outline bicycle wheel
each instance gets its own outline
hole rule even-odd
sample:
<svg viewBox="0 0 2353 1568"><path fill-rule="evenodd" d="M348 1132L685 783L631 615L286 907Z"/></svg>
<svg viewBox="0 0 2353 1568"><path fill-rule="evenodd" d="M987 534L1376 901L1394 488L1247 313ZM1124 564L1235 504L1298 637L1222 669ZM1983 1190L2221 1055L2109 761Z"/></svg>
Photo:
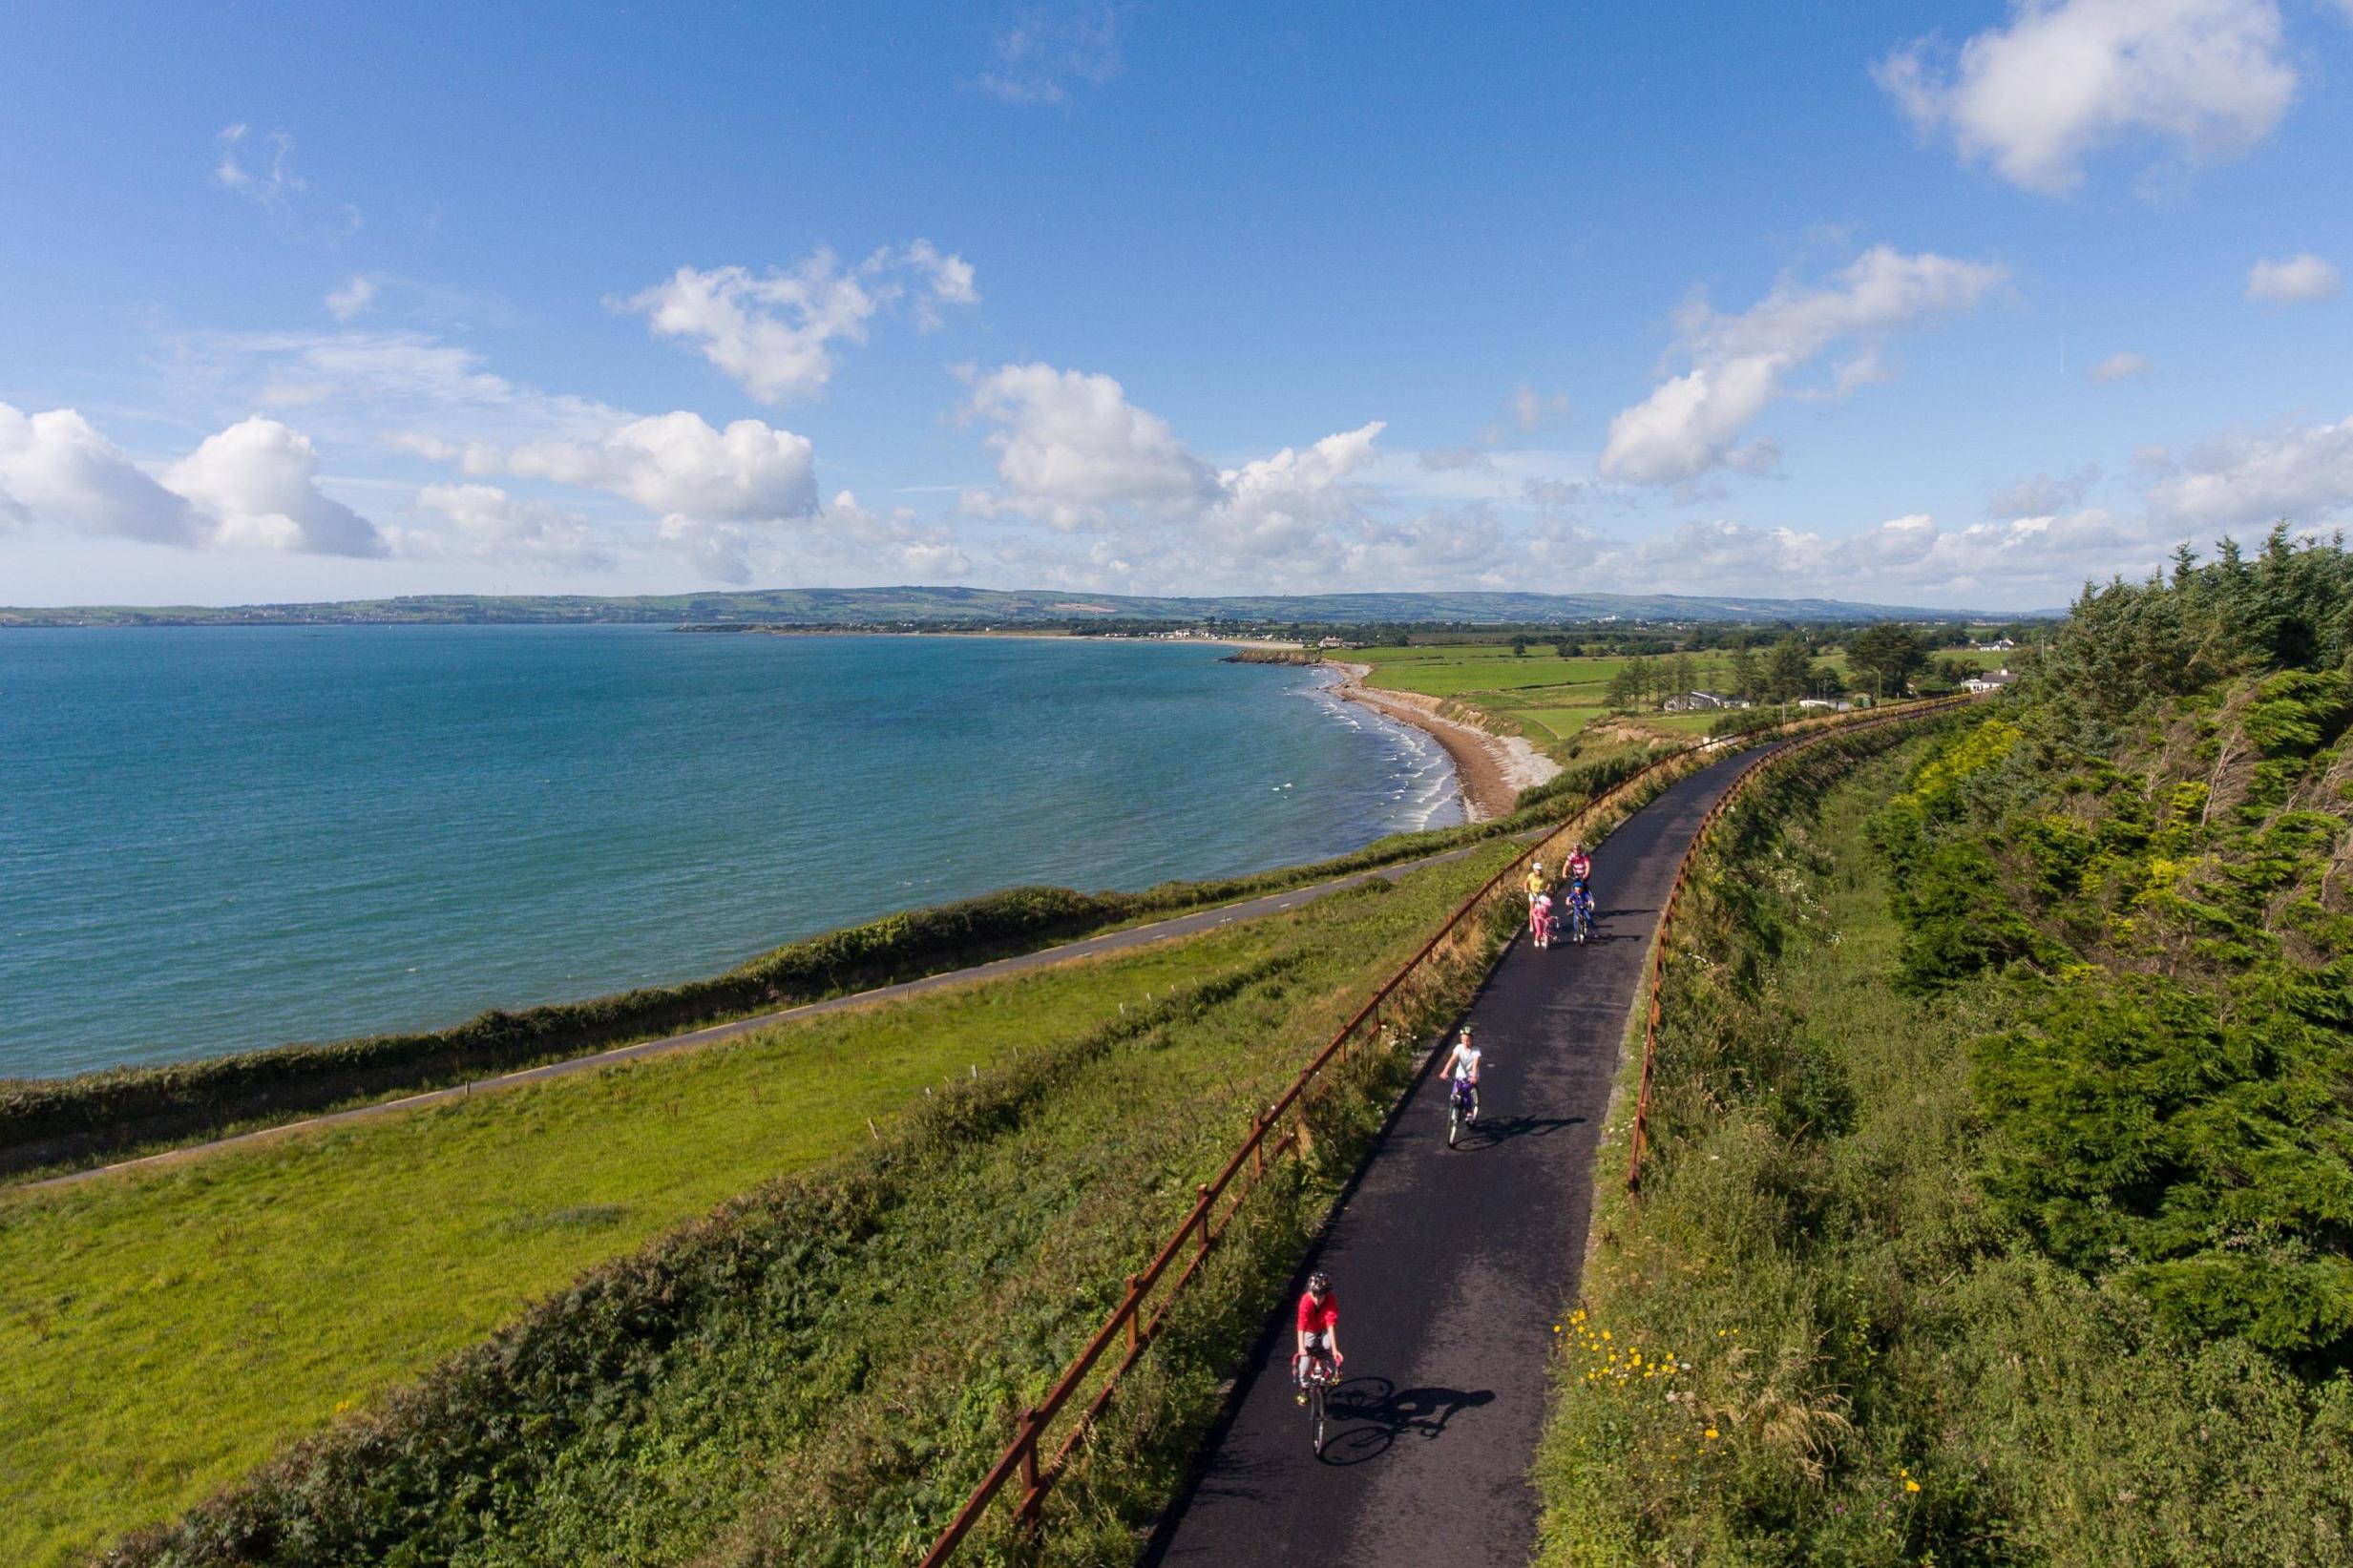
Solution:
<svg viewBox="0 0 2353 1568"><path fill-rule="evenodd" d="M1312 1386L1310 1399L1313 1453L1319 1458L1324 1451L1325 1438L1326 1392L1322 1383L1319 1379Z"/></svg>

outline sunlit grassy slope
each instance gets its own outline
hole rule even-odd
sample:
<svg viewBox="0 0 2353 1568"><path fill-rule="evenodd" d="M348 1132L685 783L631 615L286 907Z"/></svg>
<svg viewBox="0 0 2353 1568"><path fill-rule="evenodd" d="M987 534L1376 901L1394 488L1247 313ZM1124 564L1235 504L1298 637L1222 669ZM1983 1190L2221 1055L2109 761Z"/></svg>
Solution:
<svg viewBox="0 0 2353 1568"><path fill-rule="evenodd" d="M1501 845L1412 875L1381 896L1347 895L1201 937L774 1029L737 1043L193 1161L157 1174L0 1198L0 1562L66 1563L108 1534L161 1518L239 1475L286 1439L316 1431L513 1316L522 1304L767 1178L808 1167L866 1139L938 1082L1097 1029L1124 1004L1296 953L1299 981L1331 993L1367 986L1514 847Z"/></svg>

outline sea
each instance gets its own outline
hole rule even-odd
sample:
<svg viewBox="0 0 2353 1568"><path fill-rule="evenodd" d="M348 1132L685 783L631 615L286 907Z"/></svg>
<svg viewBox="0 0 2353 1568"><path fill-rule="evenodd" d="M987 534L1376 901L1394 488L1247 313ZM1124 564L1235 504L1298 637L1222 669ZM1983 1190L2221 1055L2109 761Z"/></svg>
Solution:
<svg viewBox="0 0 2353 1568"><path fill-rule="evenodd" d="M885 913L1028 883L1134 890L1171 878L1217 878L1345 853L1387 833L1461 821L1454 771L1435 742L1331 695L1329 671L1222 661L1218 646L1102 639L691 634L660 627L350 626L4 630L0 635L0 1077L44 1077L457 1022L475 1014L715 973L780 943Z"/></svg>

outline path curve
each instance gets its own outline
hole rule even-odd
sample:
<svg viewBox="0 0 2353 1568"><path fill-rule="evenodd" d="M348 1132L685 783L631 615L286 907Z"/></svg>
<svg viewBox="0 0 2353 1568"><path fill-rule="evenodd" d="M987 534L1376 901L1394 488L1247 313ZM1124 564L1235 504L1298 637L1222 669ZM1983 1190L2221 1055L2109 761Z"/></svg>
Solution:
<svg viewBox="0 0 2353 1568"><path fill-rule="evenodd" d="M1347 1379L1334 1392L1327 1453L1318 1461L1288 1380L1294 1280L1213 1430L1193 1483L1164 1520L1145 1558L1148 1564L1485 1564L1523 1568L1535 1546L1539 1503L1528 1474L1545 1410L1553 1325L1578 1286L1588 1223L1596 1149L1642 969L1679 862L1707 811L1755 755L1731 755L1678 782L1615 829L1595 858L1600 919L1594 943L1538 951L1522 939L1505 951L1468 1014L1485 1056L1481 1122L1449 1151L1444 1084L1429 1074L1407 1096L1300 1270L1326 1269L1339 1298Z"/></svg>
<svg viewBox="0 0 2353 1568"><path fill-rule="evenodd" d="M1460 859L1497 840L1481 840L1460 847L1310 885L960 969L733 1020L677 1035L547 1063L503 1075L350 1108L14 1185L19 1190L39 1190L186 1161L225 1150L347 1123L395 1115L484 1094L496 1093L723 1041L778 1025L853 1007L895 999L1208 931L1231 923L1287 911L1315 899L1376 879L1394 881L1413 871ZM1523 840L1549 829L1513 835Z"/></svg>

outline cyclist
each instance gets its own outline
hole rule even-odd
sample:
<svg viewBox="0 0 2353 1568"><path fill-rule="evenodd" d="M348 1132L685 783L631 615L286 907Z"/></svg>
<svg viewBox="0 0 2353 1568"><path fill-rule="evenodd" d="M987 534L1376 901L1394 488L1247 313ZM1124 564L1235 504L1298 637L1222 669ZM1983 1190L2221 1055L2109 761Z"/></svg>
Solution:
<svg viewBox="0 0 2353 1568"><path fill-rule="evenodd" d="M1441 1076L1453 1081L1452 1093L1467 1098L1466 1120L1475 1125L1479 1112L1477 1089L1482 1054L1473 1040L1471 1026L1466 1024L1440 1072Z"/></svg>
<svg viewBox="0 0 2353 1568"><path fill-rule="evenodd" d="M1565 868L1566 874L1572 882L1588 883L1591 875L1592 862L1581 841L1574 845Z"/></svg>
<svg viewBox="0 0 2353 1568"><path fill-rule="evenodd" d="M1539 894L1532 905L1530 912L1530 928L1534 947L1548 948L1554 942L1554 928L1555 909L1553 900L1548 892Z"/></svg>
<svg viewBox="0 0 2353 1568"><path fill-rule="evenodd" d="M1544 874L1544 864L1540 861L1533 864L1524 881L1524 889L1531 907L1539 897L1546 891L1549 886Z"/></svg>
<svg viewBox="0 0 2353 1568"><path fill-rule="evenodd" d="M1307 1400L1306 1387L1308 1369L1312 1361L1325 1361L1336 1376L1338 1365L1344 1360L1336 1344L1337 1302L1327 1276L1319 1270L1313 1273L1296 1308L1296 1350L1293 1367L1296 1403L1304 1405Z"/></svg>
<svg viewBox="0 0 2353 1568"><path fill-rule="evenodd" d="M1581 881L1574 884L1568 895L1568 902L1571 921L1582 925L1584 931L1589 935L1594 925L1595 911L1594 900L1589 886Z"/></svg>

